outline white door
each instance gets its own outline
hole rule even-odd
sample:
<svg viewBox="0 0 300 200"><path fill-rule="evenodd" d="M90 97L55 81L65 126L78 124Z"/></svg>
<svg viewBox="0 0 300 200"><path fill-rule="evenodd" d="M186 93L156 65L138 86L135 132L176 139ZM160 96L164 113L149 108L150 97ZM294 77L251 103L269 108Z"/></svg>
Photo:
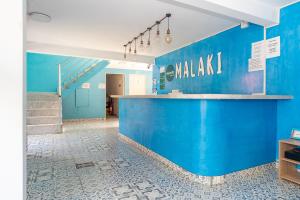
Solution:
<svg viewBox="0 0 300 200"><path fill-rule="evenodd" d="M129 77L129 95L145 95L146 93L146 79L145 75L137 74L130 74Z"/></svg>

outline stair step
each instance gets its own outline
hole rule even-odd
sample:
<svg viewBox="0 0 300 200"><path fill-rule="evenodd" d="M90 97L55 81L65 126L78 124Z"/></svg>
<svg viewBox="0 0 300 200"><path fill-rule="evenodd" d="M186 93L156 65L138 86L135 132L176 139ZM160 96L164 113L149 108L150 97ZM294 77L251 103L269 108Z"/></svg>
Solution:
<svg viewBox="0 0 300 200"><path fill-rule="evenodd" d="M42 124L40 125L27 125L27 135L37 135L46 134L61 133L62 131L62 125L60 124Z"/></svg>
<svg viewBox="0 0 300 200"><path fill-rule="evenodd" d="M31 125L52 124L57 124L61 123L61 121L60 117L56 116L37 116L33 117L27 117L26 121L27 123L27 125Z"/></svg>
<svg viewBox="0 0 300 200"><path fill-rule="evenodd" d="M58 101L59 99L58 95L54 93L28 93L27 96L27 101Z"/></svg>
<svg viewBox="0 0 300 200"><path fill-rule="evenodd" d="M35 100L37 101L28 101L27 104L27 109L43 109L41 108L48 109L46 108L53 109L59 109L60 107L60 101L41 101Z"/></svg>
<svg viewBox="0 0 300 200"><path fill-rule="evenodd" d="M60 115L60 109L27 109L27 117L42 116L55 116L59 117Z"/></svg>

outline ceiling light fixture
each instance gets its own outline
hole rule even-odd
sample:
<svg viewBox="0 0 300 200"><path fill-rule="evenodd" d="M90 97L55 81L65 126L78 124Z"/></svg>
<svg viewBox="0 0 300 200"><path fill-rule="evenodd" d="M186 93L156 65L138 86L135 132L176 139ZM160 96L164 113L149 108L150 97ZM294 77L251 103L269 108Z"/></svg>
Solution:
<svg viewBox="0 0 300 200"><path fill-rule="evenodd" d="M168 27L165 38L166 43L169 44L172 42L171 32L169 26L169 19L171 16L171 14L167 14L166 16L168 20Z"/></svg>
<svg viewBox="0 0 300 200"><path fill-rule="evenodd" d="M134 54L136 54L137 53L136 44L137 37L134 38L135 45Z"/></svg>
<svg viewBox="0 0 300 200"><path fill-rule="evenodd" d="M151 28L149 28L151 27L147 28L148 32L148 39L147 44L147 48L149 48L151 43L150 40L150 33L151 35L150 31L151 33Z"/></svg>
<svg viewBox="0 0 300 200"><path fill-rule="evenodd" d="M142 51L144 47L143 37L144 33L140 33L141 40L140 41L140 45L139 47Z"/></svg>
<svg viewBox="0 0 300 200"><path fill-rule="evenodd" d="M132 51L131 46L132 41L131 41L127 44L129 44L129 53L131 53L131 49Z"/></svg>
<svg viewBox="0 0 300 200"><path fill-rule="evenodd" d="M160 37L160 30L159 29L160 21L156 21L157 30L156 33L156 38L159 39Z"/></svg>
<svg viewBox="0 0 300 200"><path fill-rule="evenodd" d="M44 13L38 12L31 12L29 13L28 14L28 15L31 19L35 21L47 23L51 21L51 17L48 15Z"/></svg>
<svg viewBox="0 0 300 200"><path fill-rule="evenodd" d="M127 45L124 45L124 50L125 48L124 55L124 59L126 59L126 49Z"/></svg>
<svg viewBox="0 0 300 200"><path fill-rule="evenodd" d="M148 31L148 38L146 47L150 48L151 43L150 38L151 40L151 31L154 26L157 26L156 34L156 38L160 39L160 30L159 26L163 20L164 21L166 18L168 21L168 26L165 37L165 42L169 44L173 41L172 40L170 28L170 22L169 22L171 15L170 13L167 13L163 18L155 22L152 26L148 27L145 31L141 33L137 36L135 37L124 45L123 45L125 48L125 53L124 57L126 60L126 47L129 46L128 52L131 53L131 45L134 41L135 48L134 46L134 52L136 55L137 51L136 46L136 42L140 36L140 39L141 37L139 48L142 50L144 47L144 43L143 38L144 34Z"/></svg>

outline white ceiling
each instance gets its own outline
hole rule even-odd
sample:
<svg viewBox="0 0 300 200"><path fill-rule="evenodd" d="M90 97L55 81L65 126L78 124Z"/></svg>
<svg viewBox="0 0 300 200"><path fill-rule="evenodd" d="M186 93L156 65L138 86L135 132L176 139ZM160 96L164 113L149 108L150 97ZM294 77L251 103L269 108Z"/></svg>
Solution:
<svg viewBox="0 0 300 200"><path fill-rule="evenodd" d="M191 43L239 24L240 21L213 15L209 15L199 11L178 6L166 3L162 0L28 0L28 12L36 11L46 13L52 17L51 23L41 23L28 19L27 26L27 41L31 42L72 47L76 47L97 50L115 52L123 52L123 44L162 17L168 12L173 13L170 21L173 38L172 44L168 45L163 42L158 42L152 41L152 49L142 52L138 51L139 54L154 56L158 56ZM280 6L292 2L292 0L256 0L275 6ZM166 29L166 20L161 26L161 33L164 33Z"/></svg>
<svg viewBox="0 0 300 200"><path fill-rule="evenodd" d="M255 1L260 1L260 2L268 4L273 6L280 7L296 2L298 1L296 0L257 0Z"/></svg>

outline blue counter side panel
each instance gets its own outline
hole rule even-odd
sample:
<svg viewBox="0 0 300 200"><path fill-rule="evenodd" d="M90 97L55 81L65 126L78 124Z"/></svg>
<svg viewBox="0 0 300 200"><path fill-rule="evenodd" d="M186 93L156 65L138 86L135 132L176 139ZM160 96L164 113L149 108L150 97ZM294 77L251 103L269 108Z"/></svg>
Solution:
<svg viewBox="0 0 300 200"><path fill-rule="evenodd" d="M223 175L228 173L271 162L275 160L276 122L276 101L244 100L240 101L236 100L203 100L159 99L120 99L120 133L130 138L157 153L190 172L198 175L211 176Z"/></svg>

